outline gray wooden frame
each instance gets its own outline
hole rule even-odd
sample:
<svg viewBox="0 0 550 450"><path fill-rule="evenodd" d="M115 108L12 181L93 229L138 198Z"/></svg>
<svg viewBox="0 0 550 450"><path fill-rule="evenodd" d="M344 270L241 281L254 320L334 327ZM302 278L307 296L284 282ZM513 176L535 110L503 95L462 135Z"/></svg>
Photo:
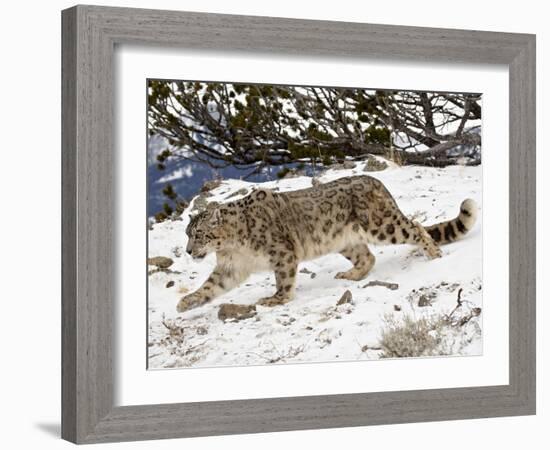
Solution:
<svg viewBox="0 0 550 450"><path fill-rule="evenodd" d="M535 35L272 18L87 6L76 6L62 12L62 203L63 207L62 288L62 438L78 443L85 443L261 432L534 414L535 410ZM361 58L372 57L434 62L454 62L508 65L510 86L510 242L510 298L509 384L499 386L228 401L114 407L112 351L115 272L113 206L114 193L113 94L113 55L115 43L149 44L204 50L222 50L271 54Z"/></svg>

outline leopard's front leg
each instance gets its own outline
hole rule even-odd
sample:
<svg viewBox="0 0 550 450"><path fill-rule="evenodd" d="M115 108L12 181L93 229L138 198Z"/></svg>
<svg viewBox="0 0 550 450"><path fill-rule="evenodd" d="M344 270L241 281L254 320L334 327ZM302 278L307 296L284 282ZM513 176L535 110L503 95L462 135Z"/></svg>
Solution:
<svg viewBox="0 0 550 450"><path fill-rule="evenodd" d="M223 265L218 264L212 273L199 289L192 293L181 298L177 306L177 311L180 313L200 306L208 302L235 287L245 280L251 273L245 270L236 270Z"/></svg>
<svg viewBox="0 0 550 450"><path fill-rule="evenodd" d="M273 269L274 268L277 292L272 296L260 299L257 304L265 306L274 306L284 304L293 299L296 280L297 265L298 263L295 253L290 252L282 256L279 252L277 257L272 260Z"/></svg>

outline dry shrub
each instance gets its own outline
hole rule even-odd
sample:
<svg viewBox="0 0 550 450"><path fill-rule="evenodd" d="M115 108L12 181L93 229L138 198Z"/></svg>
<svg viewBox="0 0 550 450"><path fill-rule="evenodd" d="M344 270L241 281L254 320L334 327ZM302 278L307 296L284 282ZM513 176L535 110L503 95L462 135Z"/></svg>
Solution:
<svg viewBox="0 0 550 450"><path fill-rule="evenodd" d="M386 315L384 319L384 328L381 333L380 346L383 351L381 355L382 358L419 357L445 355L450 354L443 344L444 341L443 330L445 324L443 318L439 317L432 318L426 317L416 318L406 314L398 319L392 315Z"/></svg>

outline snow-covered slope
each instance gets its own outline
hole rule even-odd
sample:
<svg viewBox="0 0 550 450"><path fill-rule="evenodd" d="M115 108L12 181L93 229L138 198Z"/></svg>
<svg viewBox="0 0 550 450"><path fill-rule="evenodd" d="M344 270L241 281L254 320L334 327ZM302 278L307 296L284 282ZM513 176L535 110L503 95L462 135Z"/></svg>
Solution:
<svg viewBox="0 0 550 450"><path fill-rule="evenodd" d="M357 282L333 278L337 272L347 270L350 264L344 257L334 254L300 264L295 299L287 304L271 308L258 306L256 317L234 322L222 322L218 317L219 306L224 303L251 304L274 292L274 275L264 272L254 274L239 287L199 308L178 315L176 306L180 297L197 289L208 276L215 265L215 255L210 255L200 262L194 261L184 251L187 240L185 229L189 219L190 208L178 219L155 224L149 232L149 256L166 256L175 260L169 272L157 272L149 275L148 309L149 315L149 368L193 367L372 359L380 358L380 337L389 315L398 321L406 315L416 318L449 314L457 304L458 289L462 288L463 308L482 307L481 166L469 167L452 166L443 169L411 166L399 167L391 164L385 171L367 173L384 182L405 214L427 225L457 216L460 202L468 197L475 199L480 208L479 219L474 229L462 240L442 247L444 257L431 261L410 245L370 246L378 259L367 279ZM474 317L465 326L449 327L445 334L447 340L444 344L452 355L481 354L481 317ZM221 202L237 199L257 184L232 179L223 181L207 200ZM262 183L262 187L284 191L311 187L311 177L300 177ZM325 182L345 176L364 174L364 163L358 163L354 169L326 171L318 180ZM372 280L395 283L399 288L392 290L385 286L364 286ZM336 305L346 290L352 293L351 303ZM417 306L421 297L428 302L427 306Z"/></svg>

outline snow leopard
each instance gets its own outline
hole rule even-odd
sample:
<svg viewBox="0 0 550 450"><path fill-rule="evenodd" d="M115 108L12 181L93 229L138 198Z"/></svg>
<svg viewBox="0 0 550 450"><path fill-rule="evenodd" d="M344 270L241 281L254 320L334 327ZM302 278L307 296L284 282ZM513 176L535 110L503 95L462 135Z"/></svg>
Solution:
<svg viewBox="0 0 550 450"><path fill-rule="evenodd" d="M194 292L181 298L176 311L182 312L202 305L239 285L254 272L269 270L274 272L276 285L275 294L258 300L257 304L268 306L283 305L294 297L298 263L332 253L339 253L353 265L349 270L337 273L335 278L358 281L366 278L376 261L368 245L412 244L419 247L431 259L441 257L440 245L455 241L468 233L475 225L478 207L473 199L466 199L461 203L458 215L453 219L427 226L410 219L402 213L393 197L381 181L371 176L362 175L342 178L300 190L278 192L267 189L256 189L243 198L205 209L191 218L186 230L188 240L186 251L195 259L201 259L211 252L216 252L216 266L206 281Z"/></svg>

